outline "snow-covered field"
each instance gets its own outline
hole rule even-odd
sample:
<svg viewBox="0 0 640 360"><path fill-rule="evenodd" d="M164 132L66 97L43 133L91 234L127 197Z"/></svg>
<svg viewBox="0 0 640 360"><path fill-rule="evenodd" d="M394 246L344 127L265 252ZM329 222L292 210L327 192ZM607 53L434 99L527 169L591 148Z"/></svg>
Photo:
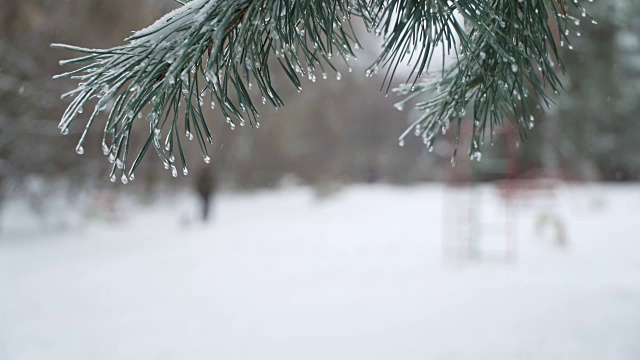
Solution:
<svg viewBox="0 0 640 360"><path fill-rule="evenodd" d="M496 256L468 260L443 255L443 234L467 226L468 215L443 219L443 215L466 207L442 204L461 197L437 184L413 187L359 186L348 188L332 197L319 200L306 188L219 196L215 221L207 226L195 220L195 200L187 194L166 197L154 206L126 205L121 222L85 221L70 211L66 228L30 221L21 203L10 204L4 209L0 248L0 360L42 359L214 359L218 360L437 359L640 359L640 186L563 186L555 200L521 203L506 221L513 223L517 240L516 260L506 263ZM493 244L492 252L499 255L505 217L494 215L492 228L483 226L481 244ZM501 203L488 188L481 203L483 214L491 214ZM567 246L556 246L553 223L558 220L566 232Z"/></svg>

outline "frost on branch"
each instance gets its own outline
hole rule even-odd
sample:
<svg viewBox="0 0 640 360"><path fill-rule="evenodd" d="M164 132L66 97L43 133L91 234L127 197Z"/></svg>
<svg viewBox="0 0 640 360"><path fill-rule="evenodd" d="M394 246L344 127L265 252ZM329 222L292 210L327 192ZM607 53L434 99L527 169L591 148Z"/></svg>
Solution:
<svg viewBox="0 0 640 360"><path fill-rule="evenodd" d="M97 99L77 148L78 153L83 153L83 143L90 128L101 112L107 113L102 148L113 165L111 177L115 182L117 172L121 172L123 181L133 178L135 169L149 148L153 147L168 169L177 177L177 166L188 172L181 142L185 139L198 141L204 160L208 161L207 144L212 143L212 135L203 116L203 106L219 109L231 129L248 123L253 127L259 127L258 112L254 104L256 98L279 108L284 104L272 86L268 62L270 58L275 58L293 84L301 90L301 76L315 78L315 72L336 71L329 59L333 56L344 58L353 56L353 46L357 42L350 29L350 8L346 4L317 1L194 0L164 16L146 29L140 30L127 39L128 44L104 50L83 48L59 44L53 46L85 53L82 57L61 61L63 65L82 64L81 68L55 77L69 76L80 81L78 87L63 96L74 97L64 114L59 126L63 134L91 99ZM143 122L149 123L149 137L131 163L129 158L130 136L133 126Z"/></svg>
<svg viewBox="0 0 640 360"><path fill-rule="evenodd" d="M580 20L568 14L562 0L529 1L519 0L515 1L492 1L478 2L475 7L458 8L464 15L465 24L458 25L466 30L457 32L458 40L454 49L457 61L442 71L442 75L435 80L402 85L393 90L406 98L395 105L401 110L405 104L417 98L421 99L415 106L420 115L398 139L403 144L407 135L412 132L431 150L438 135L444 134L453 126L456 130L452 165L459 145L461 124L467 117L472 119L472 137L469 149L469 158L481 160L481 148L487 140L492 141L496 130L507 118L524 140L527 131L535 126L534 107L540 112L554 104L548 92L557 93L564 89L557 73L565 70L558 48L567 45L571 50L569 29L580 24ZM583 17L587 17L586 12L574 1Z"/></svg>
<svg viewBox="0 0 640 360"><path fill-rule="evenodd" d="M430 148L438 132L446 132L452 123L458 131L467 112L474 117L470 156L479 160L481 145L507 117L523 137L534 124L532 107L550 106L548 91L558 92L563 89L557 73L564 70L558 48L569 43L568 28L579 23L567 13L564 0L438 0L432 1L396 0L192 0L127 39L128 44L106 50L90 49L58 44L53 45L87 54L60 64L81 64L80 68L57 77L69 76L80 81L78 87L65 95L74 97L62 118L60 128L63 134L91 99L97 98L77 148L78 153L84 152L82 145L90 128L100 112L107 113L102 148L113 165L111 176L114 181L119 170L123 180L132 179L136 167L149 148L153 147L168 169L177 177L179 167L188 172L182 146L184 139L198 141L205 161L209 159L207 144L213 140L203 114L205 104L220 111L231 129L247 124L259 128L255 99L278 108L284 105L272 84L269 58L280 66L290 82L300 91L302 76L314 82L318 74L327 79L327 72L334 71L339 81L341 75L330 62L332 58L346 61L355 56L353 50L360 47L352 29L351 18L363 18L367 30L383 37L382 53L365 73L368 77L386 67L383 87L389 88L399 65L406 61L413 62L407 85L396 90L407 98L396 105L400 108L411 99L429 95L415 106L423 114L400 138L413 131ZM425 83L421 77L428 72L437 47L455 56L456 60L435 82ZM130 136L133 125L148 121L150 131L146 142L132 162L129 158ZM587 17L577 0L571 1Z"/></svg>

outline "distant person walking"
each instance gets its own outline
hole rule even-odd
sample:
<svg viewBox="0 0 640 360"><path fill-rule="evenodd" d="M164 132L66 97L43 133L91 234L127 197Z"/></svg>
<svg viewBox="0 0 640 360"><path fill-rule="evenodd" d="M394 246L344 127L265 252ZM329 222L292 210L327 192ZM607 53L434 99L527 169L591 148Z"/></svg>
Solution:
<svg viewBox="0 0 640 360"><path fill-rule="evenodd" d="M202 208L202 212L201 213L203 221L208 221L210 217L211 209L217 186L213 165L203 165L200 169L196 177L196 182L195 186L201 200Z"/></svg>

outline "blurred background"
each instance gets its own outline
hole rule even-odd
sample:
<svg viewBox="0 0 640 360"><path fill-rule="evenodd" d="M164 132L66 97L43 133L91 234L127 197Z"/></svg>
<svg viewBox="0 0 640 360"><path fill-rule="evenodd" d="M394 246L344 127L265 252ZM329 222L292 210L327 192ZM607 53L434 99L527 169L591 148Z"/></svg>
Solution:
<svg viewBox="0 0 640 360"><path fill-rule="evenodd" d="M84 125L80 120L62 137L56 126L69 101L59 97L77 84L50 78L66 70L57 63L76 54L48 47L52 41L99 49L113 46L177 6L172 0L0 0L0 359L251 359L255 358L420 359L514 359L640 359L640 235L635 227L640 214L640 3L635 0L598 1L584 4L598 24L584 18L573 38L573 49L564 48L566 93L560 94L552 110L536 115L536 126L522 144L508 128L483 149L482 161L468 161L466 145L460 149L455 168L450 165L454 139L442 137L430 153L416 137L399 146L397 139L416 115L409 110L399 112L392 105L401 98L379 92L382 77L366 78L363 71L377 52L374 39L341 76L306 84L301 94L283 78L276 87L287 105L278 111L263 106L260 129L239 128L231 132L218 112L208 114L214 138L211 165L192 169L189 176L173 178L155 155L149 153L130 184L112 183L108 178L110 167L101 150L101 126L95 126L81 157L73 151ZM195 144L188 158L201 157Z"/></svg>

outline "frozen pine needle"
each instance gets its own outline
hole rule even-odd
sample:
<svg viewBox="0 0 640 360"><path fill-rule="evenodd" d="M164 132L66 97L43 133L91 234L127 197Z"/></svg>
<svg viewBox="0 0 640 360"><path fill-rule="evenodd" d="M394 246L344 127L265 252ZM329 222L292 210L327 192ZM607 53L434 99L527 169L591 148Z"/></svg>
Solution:
<svg viewBox="0 0 640 360"><path fill-rule="evenodd" d="M384 39L381 54L364 74L370 77L386 67L382 88L388 92L399 64L410 63L410 74L406 84L397 91L408 98L395 105L400 109L409 100L426 95L431 97L415 106L422 115L411 127L420 126L419 134L431 147L433 135L453 123L459 128L467 106L474 105L474 120L480 120L474 131L476 141L486 133L485 124L501 124L504 118L510 118L522 136L527 129L527 124L516 119L530 117L526 98L548 106L551 102L545 87L555 93L562 89L558 74L564 70L557 44L570 44L566 30L581 23L567 13L563 0L473 0L414 2L403 0L194 0L180 2L181 6L128 38L126 44L108 49L94 49L58 44L52 46L80 52L81 56L59 63L78 67L57 77L71 77L79 81L78 86L63 96L73 98L62 117L59 127L64 134L85 107L93 106L76 150L79 154L85 152L82 146L90 128L98 121L104 122L103 151L115 168L135 170L149 149L153 148L163 161L174 157L185 167L181 138L194 139L207 160L207 144L212 142L211 130L203 109L208 104L228 120L230 129L248 122L258 129L256 102L269 103L277 109L284 105L272 82L272 66L280 66L287 79L301 92L304 77L315 83L317 69L325 80L328 70L335 71L336 80L341 80L342 74L332 62L337 59L345 62L356 57L353 50L362 48L353 30L352 19L363 19L367 29ZM438 47L455 54L457 61L442 73L442 78L430 83L423 80ZM129 140L135 122L148 122L150 130L146 141L132 157ZM576 0L572 3L585 18L587 13ZM116 163L114 153L123 161Z"/></svg>

